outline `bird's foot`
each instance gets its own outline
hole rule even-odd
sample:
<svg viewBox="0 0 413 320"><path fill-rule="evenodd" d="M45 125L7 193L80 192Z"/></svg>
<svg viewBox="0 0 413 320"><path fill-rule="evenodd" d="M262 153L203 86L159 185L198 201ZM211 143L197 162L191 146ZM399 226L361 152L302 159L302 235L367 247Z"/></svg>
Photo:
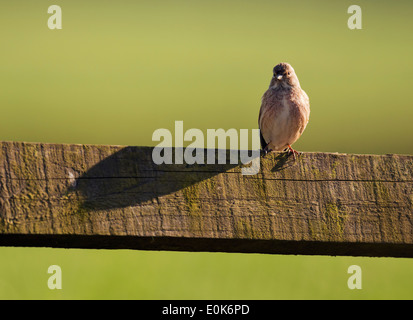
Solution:
<svg viewBox="0 0 413 320"><path fill-rule="evenodd" d="M300 153L292 148L291 145L288 145L288 154L292 154L291 153L293 154L293 159L296 160L296 156L299 156L300 154Z"/></svg>

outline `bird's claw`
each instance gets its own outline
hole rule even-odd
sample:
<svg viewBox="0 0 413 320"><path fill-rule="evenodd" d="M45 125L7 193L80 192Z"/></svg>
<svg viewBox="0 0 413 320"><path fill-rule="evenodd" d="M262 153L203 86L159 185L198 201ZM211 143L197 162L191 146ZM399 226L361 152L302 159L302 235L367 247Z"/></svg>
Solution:
<svg viewBox="0 0 413 320"><path fill-rule="evenodd" d="M287 149L288 154L292 154L291 153L293 154L293 159L296 160L296 156L299 156L300 154L299 152L295 150L289 145L288 146L288 151Z"/></svg>

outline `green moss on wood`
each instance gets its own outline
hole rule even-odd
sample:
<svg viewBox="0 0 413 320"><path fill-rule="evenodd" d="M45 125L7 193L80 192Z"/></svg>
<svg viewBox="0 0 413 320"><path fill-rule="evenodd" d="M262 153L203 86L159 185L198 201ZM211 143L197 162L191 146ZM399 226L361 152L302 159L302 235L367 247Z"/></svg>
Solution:
<svg viewBox="0 0 413 320"><path fill-rule="evenodd" d="M331 172L332 178L335 178L333 179L337 178L337 173L336 169L339 164L338 160L335 157L335 159L331 166Z"/></svg>
<svg viewBox="0 0 413 320"><path fill-rule="evenodd" d="M309 234L312 240L323 241L344 241L345 229L346 223L348 219L348 213L338 201L337 203L331 202L327 202L324 207L322 219L309 220L308 226Z"/></svg>
<svg viewBox="0 0 413 320"><path fill-rule="evenodd" d="M236 218L235 216L234 230L235 236L238 238L257 238L253 229L251 224L251 220L247 217L241 216L237 216Z"/></svg>
<svg viewBox="0 0 413 320"><path fill-rule="evenodd" d="M216 182L214 177L211 178L203 180L200 184L205 187L205 191L209 194L212 195L216 194L217 190L216 189Z"/></svg>
<svg viewBox="0 0 413 320"><path fill-rule="evenodd" d="M312 177L316 180L317 180L321 178L320 170L316 167L314 165L311 167L312 171L311 169Z"/></svg>
<svg viewBox="0 0 413 320"><path fill-rule="evenodd" d="M264 178L261 172L254 177L248 180L251 182L254 191L259 201L263 204L267 205L268 201L267 190Z"/></svg>
<svg viewBox="0 0 413 320"><path fill-rule="evenodd" d="M391 200L391 197L389 193L387 188L385 187L383 183L379 181L376 181L372 183L372 190L374 194L377 201L381 201L388 202Z"/></svg>
<svg viewBox="0 0 413 320"><path fill-rule="evenodd" d="M344 210L340 210L341 206L339 203L327 203L325 212L326 222L331 239L332 240L337 240L342 239L344 231L345 224L347 219L347 214Z"/></svg>
<svg viewBox="0 0 413 320"><path fill-rule="evenodd" d="M200 202L199 197L200 195L199 184L195 183L184 188L182 192L189 215L191 217L190 222L190 228L192 231L201 232L202 235L203 227L203 217L202 213L200 209Z"/></svg>

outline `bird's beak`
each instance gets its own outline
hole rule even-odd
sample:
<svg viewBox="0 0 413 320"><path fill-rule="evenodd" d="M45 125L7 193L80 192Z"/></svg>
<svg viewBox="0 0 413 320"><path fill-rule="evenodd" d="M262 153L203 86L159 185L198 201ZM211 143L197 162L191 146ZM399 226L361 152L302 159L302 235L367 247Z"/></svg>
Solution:
<svg viewBox="0 0 413 320"><path fill-rule="evenodd" d="M283 76L281 75L280 75L276 76L277 81L278 80L281 80Z"/></svg>

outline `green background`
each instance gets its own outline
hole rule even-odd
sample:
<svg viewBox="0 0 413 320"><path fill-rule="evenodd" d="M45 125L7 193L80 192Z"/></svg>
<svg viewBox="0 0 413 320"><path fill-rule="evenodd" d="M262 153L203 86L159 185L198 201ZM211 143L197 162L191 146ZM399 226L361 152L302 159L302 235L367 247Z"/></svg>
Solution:
<svg viewBox="0 0 413 320"><path fill-rule="evenodd" d="M294 147L301 151L312 151L381 154L390 153L413 154L412 106L413 1L356 1L363 11L363 30L349 30L347 9L353 1L127 1L21 1L0 2L0 140L87 144L156 145L151 139L153 131L159 128L174 129L174 120L184 120L184 129L197 128L256 129L261 96L268 86L273 66L282 60L292 64L311 103L311 117L306 131ZM291 256L243 254L162 252L26 248L0 248L0 299L94 298L183 299L348 299L413 298L413 259ZM53 4L61 5L63 12L63 30L49 30L47 8ZM63 275L63 290L49 290L47 268L53 264L61 265ZM354 264L361 266L363 273L363 290L349 290L347 268Z"/></svg>

